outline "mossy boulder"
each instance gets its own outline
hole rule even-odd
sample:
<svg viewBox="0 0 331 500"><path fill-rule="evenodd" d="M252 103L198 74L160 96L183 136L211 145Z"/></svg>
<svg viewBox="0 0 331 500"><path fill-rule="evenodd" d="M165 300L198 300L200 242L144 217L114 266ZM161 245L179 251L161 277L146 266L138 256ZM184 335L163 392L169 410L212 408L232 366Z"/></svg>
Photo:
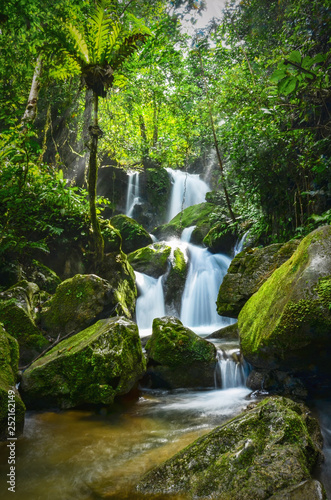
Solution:
<svg viewBox="0 0 331 500"><path fill-rule="evenodd" d="M4 326L8 333L18 340L20 348L20 364L24 365L28 363L33 359L49 345L49 342L35 323L35 307L39 302L39 289L36 284L25 281L20 281L15 285L0 294L0 321Z"/></svg>
<svg viewBox="0 0 331 500"><path fill-rule="evenodd" d="M121 252L113 252L105 255L102 263L96 267L97 275L108 281L113 288L114 306L116 314L120 316L125 316L130 319L132 319L135 311L137 292L134 270L130 264L125 253Z"/></svg>
<svg viewBox="0 0 331 500"><path fill-rule="evenodd" d="M127 259L135 271L141 272L150 276L157 278L164 274L168 267L168 259L171 252L171 248L164 243L154 243L129 254Z"/></svg>
<svg viewBox="0 0 331 500"><path fill-rule="evenodd" d="M118 228L114 227L111 222L112 221L106 220L102 220L100 225L102 233L104 240L104 253L121 252L122 240L121 234Z"/></svg>
<svg viewBox="0 0 331 500"><path fill-rule="evenodd" d="M216 211L216 206L211 203L201 203L187 208L177 215L168 223L158 227L153 230L153 234L159 239L167 239L171 237L180 237L181 234L184 228L196 226L191 237L191 242L195 244L201 244L204 238L210 230L213 224L212 221L212 214Z"/></svg>
<svg viewBox="0 0 331 500"><path fill-rule="evenodd" d="M225 253L229 253L234 246L237 240L237 235L235 231L231 226L232 221L225 216L223 216L223 220L211 228L203 239L204 244L211 252L215 253L220 252Z"/></svg>
<svg viewBox="0 0 331 500"><path fill-rule="evenodd" d="M39 289L47 292L51 294L55 293L56 288L61 282L61 280L53 270L36 260L32 260L31 265L27 268L26 272L28 279L38 285Z"/></svg>
<svg viewBox="0 0 331 500"><path fill-rule="evenodd" d="M153 325L153 333L146 345L146 351L148 355L148 374L152 387L166 387L172 389L186 387L207 387L214 386L214 374L216 363L216 349L214 345L198 336L191 330L183 326L180 320L174 317L154 318Z"/></svg>
<svg viewBox="0 0 331 500"><path fill-rule="evenodd" d="M164 287L165 304L168 314L172 314L176 316L180 316L182 295L184 290L188 269L187 259L180 248L175 248L171 260L171 267L166 279Z"/></svg>
<svg viewBox="0 0 331 500"><path fill-rule="evenodd" d="M138 249L146 246L153 243L152 239L148 232L139 224L133 219L125 215L117 215L110 220L111 224L120 232L122 240L122 250L127 254L131 253Z"/></svg>
<svg viewBox="0 0 331 500"><path fill-rule="evenodd" d="M293 256L277 269L258 291L249 300L239 314L238 323L242 350L245 357L253 366L259 369L293 371L312 381L320 374L330 376L331 330L331 226L325 226L316 230L303 239Z"/></svg>
<svg viewBox="0 0 331 500"><path fill-rule="evenodd" d="M24 422L25 406L16 388L16 383L18 368L19 352L19 348L17 340L7 333L0 323L0 440L5 440L9 437L16 437L20 435L23 429ZM9 413L15 416L14 420L8 418ZM8 430L8 423L13 424ZM14 434L8 433L8 431L13 431ZM8 412L13 410L13 414Z"/></svg>
<svg viewBox="0 0 331 500"><path fill-rule="evenodd" d="M242 308L249 299L271 275L274 271L293 255L299 244L295 239L285 244L275 244L262 248L249 248L242 251L233 259L220 287L217 300L217 312L222 316L237 318Z"/></svg>
<svg viewBox="0 0 331 500"><path fill-rule="evenodd" d="M99 319L112 316L116 316L116 312L118 299L112 286L109 282L95 275L77 275L62 282L58 287L54 295L44 306L39 316L40 325L53 339L58 336L62 337L70 333L74 334L84 329Z"/></svg>
<svg viewBox="0 0 331 500"><path fill-rule="evenodd" d="M161 494L185 494L190 498L199 498L203 499L218 498L224 500L264 500L285 489L311 479L311 472L320 457L321 438L317 421L309 416L309 411L305 406L295 403L288 399L272 397L264 400L254 407L200 438L160 466L147 473L137 486L138 491L146 495Z"/></svg>
<svg viewBox="0 0 331 500"><path fill-rule="evenodd" d="M93 325L77 334L63 341L34 363L23 373L21 386L23 398L29 408L45 408L54 406L62 408L69 408L84 404L112 404L116 396L128 393L134 386L145 370L145 360L143 355L137 326L131 321L123 317L117 317L98 321Z"/></svg>
<svg viewBox="0 0 331 500"><path fill-rule="evenodd" d="M152 219L165 220L171 189L171 183L168 172L164 168L158 167L160 168L147 168L145 171L145 192L146 198L152 210L154 217Z"/></svg>

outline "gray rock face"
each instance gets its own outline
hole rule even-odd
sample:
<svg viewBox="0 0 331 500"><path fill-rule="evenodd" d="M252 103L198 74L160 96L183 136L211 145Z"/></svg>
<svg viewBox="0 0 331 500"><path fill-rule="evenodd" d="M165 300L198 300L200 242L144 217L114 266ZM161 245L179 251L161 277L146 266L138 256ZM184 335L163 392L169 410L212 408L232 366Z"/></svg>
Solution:
<svg viewBox="0 0 331 500"><path fill-rule="evenodd" d="M23 398L29 408L45 408L55 406L62 408L69 408L86 403L99 404L112 404L115 396L128 393L142 375L145 369L145 359L142 352L137 326L128 319L118 317L99 321L92 326L65 340L57 345L45 355L36 361L23 373L21 386Z"/></svg>
<svg viewBox="0 0 331 500"><path fill-rule="evenodd" d="M234 318L238 317L240 311L247 301L271 275L277 268L290 258L300 243L294 240L284 244L275 244L262 248L249 248L239 253L232 261L220 288L217 300L217 310L220 315Z"/></svg>
<svg viewBox="0 0 331 500"><path fill-rule="evenodd" d="M319 385L321 380L328 381L331 374L330 362L331 348L330 338L331 326L331 226L324 226L314 231L304 238L291 258L275 271L263 286L249 300L240 313L238 323L242 351L246 359L257 369L269 371L273 370L290 371L310 383Z"/></svg>
<svg viewBox="0 0 331 500"><path fill-rule="evenodd" d="M309 416L309 409L288 399L272 397L261 402L249 411L240 415L229 422L200 438L160 466L145 475L138 485L137 490L145 495L162 494L185 494L190 498L236 500L265 500L287 488L295 487L302 482L310 480L310 474L316 462L321 456L320 452L321 440L317 421ZM293 498L282 496L278 498Z"/></svg>
<svg viewBox="0 0 331 500"><path fill-rule="evenodd" d="M166 387L170 389L188 387L214 387L214 374L216 363L216 349L214 345L198 336L188 328L184 327L180 320L174 317L154 318L153 325L153 333L146 345L146 349L148 356L148 369L147 373L151 380L152 387Z"/></svg>

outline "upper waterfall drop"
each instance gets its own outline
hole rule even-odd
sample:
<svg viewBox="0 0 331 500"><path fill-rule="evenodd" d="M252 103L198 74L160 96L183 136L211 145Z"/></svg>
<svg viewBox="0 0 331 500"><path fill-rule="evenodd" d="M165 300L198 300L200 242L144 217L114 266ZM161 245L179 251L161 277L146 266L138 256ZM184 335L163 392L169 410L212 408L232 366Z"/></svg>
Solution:
<svg viewBox="0 0 331 500"><path fill-rule="evenodd" d="M178 170L173 170L167 167L167 171L171 179L172 184L172 188L168 214L168 221L169 221L184 209L193 205L204 202L206 194L210 189L208 185L203 181L200 178L198 174L191 174Z"/></svg>
<svg viewBox="0 0 331 500"><path fill-rule="evenodd" d="M128 172L128 184L126 202L126 208L125 215L131 217L133 212L134 206L139 203L140 199L139 198L140 194L139 177L139 172Z"/></svg>

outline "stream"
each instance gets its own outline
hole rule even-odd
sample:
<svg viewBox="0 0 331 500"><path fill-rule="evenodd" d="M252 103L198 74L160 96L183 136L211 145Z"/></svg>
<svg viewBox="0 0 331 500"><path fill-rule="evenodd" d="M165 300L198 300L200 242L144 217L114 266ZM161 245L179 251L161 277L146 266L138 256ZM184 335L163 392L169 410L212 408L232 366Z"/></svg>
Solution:
<svg viewBox="0 0 331 500"><path fill-rule="evenodd" d="M145 472L169 458L196 439L237 414L251 401L245 382L249 369L248 365L237 363L231 355L239 351L238 342L224 340L212 340L218 349L218 361L215 372L215 387L202 390L179 390L173 391L140 389L135 395L122 398L117 404L110 408L79 409L62 411L27 412L23 437L16 442L16 500L57 500L136 499L145 498L134 493L134 486ZM211 253L206 249L190 244L190 237L193 227L183 231L182 238L166 242L173 248L180 247L190 264L180 310L180 318L183 323L203 337L235 321L218 316L215 304L219 287L231 261L227 255ZM163 288L165 276L156 279L141 273L135 273L139 292L136 310L136 318L141 337L151 334L153 318L166 315ZM205 193L210 189L198 176L168 171L174 185L169 208L169 217L178 213L182 207L204 201ZM139 174L130 173L129 178L126 212L129 216L139 199ZM0 480L1 498L10 498L6 483L8 451L4 442L0 447ZM180 500L185 497L177 495L164 497L160 495L152 498Z"/></svg>

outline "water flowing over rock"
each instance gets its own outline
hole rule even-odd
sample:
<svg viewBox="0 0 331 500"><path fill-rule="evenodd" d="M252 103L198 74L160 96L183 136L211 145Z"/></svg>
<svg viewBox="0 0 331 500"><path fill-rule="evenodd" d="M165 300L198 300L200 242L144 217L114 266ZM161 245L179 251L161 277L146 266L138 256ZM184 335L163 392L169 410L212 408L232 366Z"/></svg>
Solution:
<svg viewBox="0 0 331 500"><path fill-rule="evenodd" d="M125 215L132 217L133 212L134 208L140 201L140 191L139 176L139 172L128 172L128 184L127 193L126 210Z"/></svg>
<svg viewBox="0 0 331 500"><path fill-rule="evenodd" d="M154 318L153 325L153 334L146 345L146 349L148 356L148 369L147 374L150 378L152 387L182 388L183 387L212 387L214 384L214 374L216 363L216 349L214 345L203 339L187 328L176 318L172 317Z"/></svg>
<svg viewBox="0 0 331 500"><path fill-rule="evenodd" d="M299 244L299 241L291 241L285 244L275 244L262 248L249 248L237 254L232 261L226 275L223 280L219 290L217 301L217 311L221 315L237 318L239 313L246 302L260 287L271 275L277 268L292 256Z"/></svg>
<svg viewBox="0 0 331 500"><path fill-rule="evenodd" d="M297 404L288 399L272 397L263 401L254 408L240 415L229 422L200 438L160 466L148 473L139 483L137 489L144 494L186 494L190 498L199 498L203 499L214 498L244 500L267 500L274 494L278 494L290 487L298 487L301 482L310 480L313 467L320 457L321 438L317 421L309 416L309 410L303 405Z"/></svg>
<svg viewBox="0 0 331 500"><path fill-rule="evenodd" d="M23 398L29 408L45 408L55 406L62 408L71 408L85 403L100 404L112 404L115 396L128 393L134 386L145 370L145 361L142 351L137 326L125 318L116 317L99 321L94 325L63 341L34 363L24 373L22 379L22 390Z"/></svg>
<svg viewBox="0 0 331 500"><path fill-rule="evenodd" d="M174 170L167 168L172 184L172 191L169 205L168 222L172 219L185 208L204 202L206 194L210 189L206 183L200 179L198 174L191 174L178 170Z"/></svg>
<svg viewBox="0 0 331 500"><path fill-rule="evenodd" d="M331 298L331 226L325 226L316 230L303 239L293 256L277 269L258 291L249 300L241 311L238 321L242 350L245 358L257 369L292 371L314 386L319 387L328 382L331 372L330 364Z"/></svg>

